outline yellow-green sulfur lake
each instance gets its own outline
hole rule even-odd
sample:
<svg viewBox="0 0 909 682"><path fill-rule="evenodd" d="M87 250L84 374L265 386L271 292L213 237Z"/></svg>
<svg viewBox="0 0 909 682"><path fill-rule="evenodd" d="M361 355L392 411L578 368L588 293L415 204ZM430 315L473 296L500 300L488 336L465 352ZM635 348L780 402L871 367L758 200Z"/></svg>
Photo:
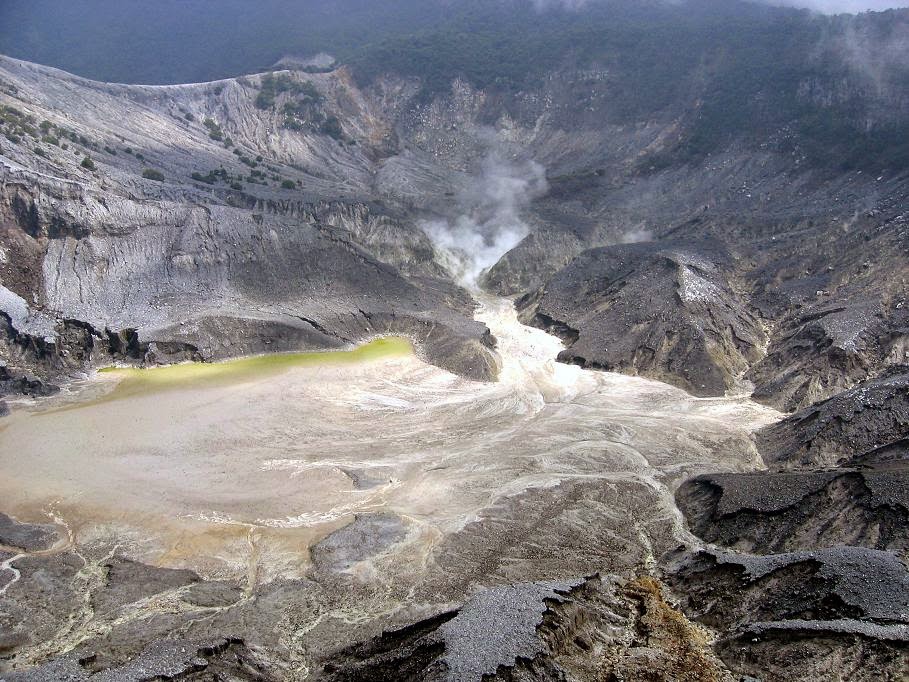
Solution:
<svg viewBox="0 0 909 682"><path fill-rule="evenodd" d="M105 396L106 401L152 391L241 382L279 373L293 368L351 364L414 354L413 347L409 339L401 337L381 337L351 350L269 354L211 363L187 363L147 368L125 368L115 367L100 369L101 373L121 378L112 394Z"/></svg>

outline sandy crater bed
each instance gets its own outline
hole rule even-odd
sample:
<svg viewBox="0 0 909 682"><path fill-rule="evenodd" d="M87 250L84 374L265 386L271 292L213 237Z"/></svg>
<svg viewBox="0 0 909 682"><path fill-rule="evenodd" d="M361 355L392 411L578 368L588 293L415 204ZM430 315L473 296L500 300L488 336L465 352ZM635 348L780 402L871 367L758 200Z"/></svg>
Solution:
<svg viewBox="0 0 909 682"><path fill-rule="evenodd" d="M223 366L210 376L196 368L101 374L61 404L49 403L14 413L0 435L0 491L5 511L24 521L66 525L74 543L116 543L120 553L155 565L193 569L209 577L264 580L307 573L310 546L365 512L381 512L398 517L401 530L378 558L348 562L343 569L369 578L375 561L391 562L391 574L420 571L442 540L493 514L501 501L575 480L615 487L616 534L634 536L646 552L650 534L685 535L670 492L683 476L701 471L743 471L759 465L749 432L778 415L744 398L696 399L672 387L643 379L589 371L553 362L562 345L556 338L518 323L509 300L484 298L477 316L496 334L504 366L500 383L473 383L424 363L400 344L339 361ZM637 488L640 510L627 510L622 486ZM639 517L627 528L629 515Z"/></svg>

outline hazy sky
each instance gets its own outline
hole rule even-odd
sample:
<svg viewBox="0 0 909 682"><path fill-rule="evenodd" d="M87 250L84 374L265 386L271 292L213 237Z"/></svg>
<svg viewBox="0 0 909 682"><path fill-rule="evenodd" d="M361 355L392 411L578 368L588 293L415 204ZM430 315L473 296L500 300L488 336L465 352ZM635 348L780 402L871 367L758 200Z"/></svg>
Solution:
<svg viewBox="0 0 909 682"><path fill-rule="evenodd" d="M909 0L754 0L758 2L765 2L769 4L806 8L825 13L855 13L867 10L873 10L878 11L898 7L909 7ZM541 9L558 5L571 8L580 8L588 4L591 0L532 0L537 7Z"/></svg>
<svg viewBox="0 0 909 682"><path fill-rule="evenodd" d="M897 7L904 7L909 6L909 0L904 1L896 0L766 0L774 4L809 8L826 13L849 12L858 12L866 10L882 10Z"/></svg>

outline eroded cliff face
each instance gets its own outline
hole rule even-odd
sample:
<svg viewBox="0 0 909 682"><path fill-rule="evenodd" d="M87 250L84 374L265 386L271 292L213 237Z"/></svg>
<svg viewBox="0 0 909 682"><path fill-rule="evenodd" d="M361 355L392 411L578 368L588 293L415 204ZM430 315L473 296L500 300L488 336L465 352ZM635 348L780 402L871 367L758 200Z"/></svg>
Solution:
<svg viewBox="0 0 909 682"><path fill-rule="evenodd" d="M558 358L585 366L644 374L679 385L695 395L708 396L737 391L734 379L744 373L750 362L760 357L765 342L763 328L747 306L741 304L732 289L733 256L716 242L681 242L670 240L631 245L619 245L585 251L534 295L517 303L528 310L527 321L564 337L568 347ZM579 300L590 306L585 311L578 311Z"/></svg>
<svg viewBox="0 0 909 682"><path fill-rule="evenodd" d="M4 147L2 202L6 275L3 283L27 311L8 321L18 335L10 344L24 347L8 357L12 370L36 371L49 381L64 370L84 370L117 357L134 361L209 360L259 352L339 347L386 333L408 334L421 344L426 357L453 371L484 381L496 376L488 331L472 320L472 301L437 265L432 245L401 207L383 207L372 188L376 162L385 144L386 119L378 119L344 73L288 80L318 100L316 109L298 115L344 122L332 136L285 112L290 94L266 107L255 104L263 88L262 78L164 89L103 85L11 60L4 60L4 110L24 136L10 133ZM65 332L67 321L82 323L88 335L73 342ZM40 344L32 326L24 320L43 320ZM106 338L129 338L126 353Z"/></svg>

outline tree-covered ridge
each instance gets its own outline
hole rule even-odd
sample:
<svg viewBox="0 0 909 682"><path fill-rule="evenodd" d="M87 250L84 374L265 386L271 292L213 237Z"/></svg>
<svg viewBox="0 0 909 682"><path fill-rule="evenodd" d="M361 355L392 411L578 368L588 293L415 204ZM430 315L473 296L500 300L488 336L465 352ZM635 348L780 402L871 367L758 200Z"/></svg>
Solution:
<svg viewBox="0 0 909 682"><path fill-rule="evenodd" d="M704 1L656 8L603 4L584 12L510 13L507 18L490 9L464 10L442 28L427 29L405 37L388 38L368 46L350 61L363 84L386 72L421 78L426 97L447 91L453 78L462 78L476 87L502 91L534 90L553 69L598 69L610 75L598 87L608 89L612 102L602 114L618 124L664 115L685 117L684 136L669 157L647 160L657 164L701 157L742 137L804 157L808 163L843 167L909 167L909 12L830 17L762 6Z"/></svg>
<svg viewBox="0 0 909 682"><path fill-rule="evenodd" d="M540 13L528 0L263 0L254 4L239 0L88 0L82 4L61 0L8 0L0 5L0 51L105 80L136 82L187 82L265 70L283 55L327 51L349 66L363 86L386 74L420 79L423 101L448 92L455 77L507 98L523 91L535 91L553 71L608 73L595 87L609 96L608 106L593 109L603 123L628 123L656 118L681 119L681 138L670 152L645 160L651 167L697 159L737 140L805 158L807 163L848 168L909 167L909 99L909 53L909 11L835 17L732 0L690 0L678 4L654 0L597 0L578 12L555 8ZM256 105L271 110L280 96L285 127L318 131L342 138L339 122L323 112L317 94L292 91L297 85L278 76L266 76Z"/></svg>

